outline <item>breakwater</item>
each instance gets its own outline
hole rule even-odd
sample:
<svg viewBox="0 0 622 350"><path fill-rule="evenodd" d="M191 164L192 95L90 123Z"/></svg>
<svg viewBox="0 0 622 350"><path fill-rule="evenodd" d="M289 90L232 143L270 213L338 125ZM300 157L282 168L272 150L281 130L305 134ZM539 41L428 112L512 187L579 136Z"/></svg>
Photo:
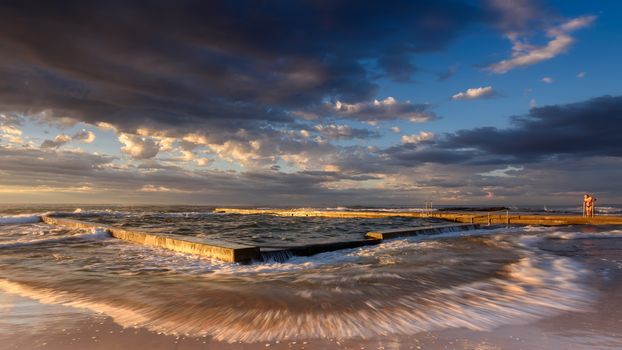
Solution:
<svg viewBox="0 0 622 350"><path fill-rule="evenodd" d="M228 242L219 240L211 240L187 236L153 233L132 229L126 229L108 225L48 215L42 215L41 220L46 224L79 229L101 229L115 238L139 244L157 247L188 254L195 254L228 262L249 263L256 261L284 261L294 256L309 256L321 253L344 249L348 249L377 244L386 239L405 236L437 234L441 233L477 229L478 224L456 224L421 226L369 232L361 232L360 238L341 241L278 247L260 247Z"/></svg>
<svg viewBox="0 0 622 350"><path fill-rule="evenodd" d="M564 225L622 225L622 216L605 216L585 217L577 215L546 215L504 212L419 212L397 211L329 211L298 209L252 209L230 208L215 208L216 212L245 215L267 215L301 217L353 218L378 218L399 217L422 218L432 218L446 220L459 223L486 224L525 225L559 226Z"/></svg>
<svg viewBox="0 0 622 350"><path fill-rule="evenodd" d="M183 239L159 234L153 234L136 230L128 230L100 224L64 218L59 218L45 215L41 217L42 221L48 224L72 228L87 229L93 229L100 228L106 230L112 237L140 244L158 247L183 253L194 254L217 259L229 262L236 262L247 263L261 258L259 248L256 247L226 242L216 242L205 240L198 240L184 237Z"/></svg>

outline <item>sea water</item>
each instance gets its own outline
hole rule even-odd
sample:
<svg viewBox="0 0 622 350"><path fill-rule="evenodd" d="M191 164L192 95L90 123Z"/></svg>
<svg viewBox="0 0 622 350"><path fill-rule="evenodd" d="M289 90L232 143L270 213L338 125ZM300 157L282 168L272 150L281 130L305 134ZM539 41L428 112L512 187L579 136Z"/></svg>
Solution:
<svg viewBox="0 0 622 350"><path fill-rule="evenodd" d="M59 305L108 316L121 326L142 328L159 333L211 338L225 342L264 342L301 339L364 339L389 335L413 335L419 332L458 328L483 331L504 325L525 323L569 312L589 312L598 294L588 282L593 272L571 254L574 240L617 237L621 232L609 227L586 231L579 227L492 227L479 230L388 240L378 245L328 252L309 257L292 257L283 262L259 262L248 265L235 264L138 245L112 238L103 230L77 230L50 226L40 222L36 214L51 211L59 215L105 224L184 236L193 236L270 247L358 239L371 230L436 224L433 220L401 218L369 219L346 219L220 214L204 207L58 208L8 209L0 215L0 291L48 305ZM11 314L4 314L5 322L10 322Z"/></svg>

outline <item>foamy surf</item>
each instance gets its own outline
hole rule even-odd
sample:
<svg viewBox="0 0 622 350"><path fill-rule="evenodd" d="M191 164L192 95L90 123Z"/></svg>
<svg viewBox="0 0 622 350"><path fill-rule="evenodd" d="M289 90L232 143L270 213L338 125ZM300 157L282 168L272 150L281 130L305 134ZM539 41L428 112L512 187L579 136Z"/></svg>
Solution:
<svg viewBox="0 0 622 350"><path fill-rule="evenodd" d="M128 211L112 209L89 209L77 208L71 212L60 212L56 214L80 217L98 216L100 217L125 218L130 217L137 218L142 217L173 218L199 218L218 214L212 210L206 211L185 211L171 212L149 211ZM221 215L223 214L217 213Z"/></svg>
<svg viewBox="0 0 622 350"><path fill-rule="evenodd" d="M355 308L320 306L298 310L294 307L285 307L284 302L274 303L261 299L248 305L248 301L235 304L196 304L184 296L175 306L158 303L128 303L99 300L96 296L64 290L32 287L22 283L0 280L0 289L48 303L87 309L110 316L116 322L125 327L144 327L155 332L196 336L211 336L220 341L235 342L249 342L319 338L326 339L368 338L389 334L414 334L419 332L461 327L474 330L490 330L501 325L524 323L568 311L587 311L593 295L587 287L579 282L583 269L567 259L534 262L531 258L524 258L506 267L506 279L495 278L437 290L424 296L406 294L396 298L364 297L365 301ZM319 296L302 290L294 293L290 299L305 299L304 303L315 304L314 299ZM319 281L335 279L325 275ZM371 279L380 277L372 274L364 278ZM346 293L350 299L358 293ZM336 290L329 294L345 294Z"/></svg>
<svg viewBox="0 0 622 350"><path fill-rule="evenodd" d="M21 215L4 216L0 216L0 225L8 225L25 224L41 222L41 214L19 214Z"/></svg>
<svg viewBox="0 0 622 350"><path fill-rule="evenodd" d="M83 282L77 282L75 274L71 279L34 277L33 281L0 278L0 289L48 303L70 306L105 314L124 327L142 327L158 333L195 336L209 336L220 341L246 343L277 340L370 338L390 334L412 335L419 332L463 327L474 330L490 330L501 325L524 323L570 311L588 311L595 295L585 281L587 272L581 264L572 259L544 253L506 233L463 237L453 234L442 239L397 239L375 246L321 254L309 258L295 257L284 263L266 263L254 265L212 264L205 261L118 243L124 250L113 263L103 255L92 267L97 269L97 279L87 269ZM77 250L72 259L91 261L90 254L77 255ZM43 261L41 268L53 268ZM113 254L110 249L100 253Z"/></svg>
<svg viewBox="0 0 622 350"><path fill-rule="evenodd" d="M54 235L50 237L45 237L45 235L31 236L22 237L11 240L4 240L0 242L0 249L16 248L57 243L79 240L98 240L107 239L111 237L108 231L102 228L97 228L89 230L92 233L85 233L81 230L77 233L62 235Z"/></svg>
<svg viewBox="0 0 622 350"><path fill-rule="evenodd" d="M618 238L622 237L622 230L610 230L606 232L554 232L550 233L545 237L551 238L567 240L582 239L599 239L614 238Z"/></svg>

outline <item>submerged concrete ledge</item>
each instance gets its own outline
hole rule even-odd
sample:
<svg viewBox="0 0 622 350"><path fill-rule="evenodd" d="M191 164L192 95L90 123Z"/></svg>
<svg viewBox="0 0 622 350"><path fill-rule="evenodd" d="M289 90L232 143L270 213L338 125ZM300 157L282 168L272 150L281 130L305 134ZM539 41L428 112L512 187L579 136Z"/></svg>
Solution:
<svg viewBox="0 0 622 350"><path fill-rule="evenodd" d="M90 229L101 228L110 233L112 237L128 241L145 245L158 247L184 253L195 254L207 257L214 258L228 262L238 262L245 263L261 259L260 251L258 247L249 246L233 243L207 241L205 240L196 240L189 238L180 239L164 235L158 235L135 230L128 230L105 225L64 218L59 218L45 215L41 217L42 221L48 224L72 228Z"/></svg>
<svg viewBox="0 0 622 350"><path fill-rule="evenodd" d="M447 225L437 225L407 228L385 230L368 232L365 238L381 240L416 235L425 235L438 234L447 232L451 232L473 230L479 228L479 224L449 224Z"/></svg>
<svg viewBox="0 0 622 350"><path fill-rule="evenodd" d="M296 256L310 256L326 252L329 252L344 249L356 248L364 246L375 245L381 243L382 239L371 238L367 237L363 240L349 241L333 242L314 244L310 244L298 246L286 247L281 248L281 250L287 251Z"/></svg>
<svg viewBox="0 0 622 350"><path fill-rule="evenodd" d="M577 215L545 215L525 213L493 212L419 212L396 211L392 212L382 211L329 211L301 209L251 209L229 208L215 208L216 212L245 215L268 215L281 216L343 218L376 218L399 217L422 218L433 218L462 223L485 224L526 225L542 225L547 226L570 225L622 225L622 216L606 216L584 217Z"/></svg>

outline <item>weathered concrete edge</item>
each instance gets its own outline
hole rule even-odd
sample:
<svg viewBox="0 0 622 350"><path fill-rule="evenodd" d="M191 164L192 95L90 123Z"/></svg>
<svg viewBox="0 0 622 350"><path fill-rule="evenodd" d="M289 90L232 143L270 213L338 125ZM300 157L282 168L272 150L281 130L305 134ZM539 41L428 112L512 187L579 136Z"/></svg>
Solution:
<svg viewBox="0 0 622 350"><path fill-rule="evenodd" d="M247 263L262 260L260 247L247 246L238 244L232 244L236 247L229 247L186 240L134 230L128 230L100 224L71 219L42 215L41 220L47 224L75 228L89 229L98 228L104 229L113 237L124 240L145 245L158 247L184 253L194 254L222 260L226 262L232 262ZM378 244L386 239L419 234L430 234L444 232L448 229L468 230L478 228L478 224L448 224L402 229L368 232L363 240L313 244L283 248L284 251L288 251L297 256L309 256L321 253Z"/></svg>
<svg viewBox="0 0 622 350"><path fill-rule="evenodd" d="M72 219L59 218L46 215L42 215L41 220L48 224L74 228L103 228L115 238L150 246L154 246L183 253L195 254L207 257L214 258L228 262L238 262L245 263L255 260L261 259L259 247L238 245L238 247L229 247L190 241L164 236L157 235L135 230L127 230L99 224L86 222Z"/></svg>
<svg viewBox="0 0 622 350"><path fill-rule="evenodd" d="M408 228L377 231L371 231L366 234L366 238L381 240L407 236L436 234L445 232L474 230L479 228L479 224L449 224L447 225L438 225L418 227Z"/></svg>
<svg viewBox="0 0 622 350"><path fill-rule="evenodd" d="M373 211L331 211L296 209L253 209L231 208L215 208L215 212L244 215L262 215L306 217L349 218L375 218L398 217L425 218L431 218L463 223L484 224L529 225L553 226L566 225L622 225L622 216L606 216L584 217L577 215L550 215L519 213L510 213L468 212L395 212Z"/></svg>
<svg viewBox="0 0 622 350"><path fill-rule="evenodd" d="M325 243L311 244L299 246L290 247L282 249L290 252L296 256L310 256L326 252L336 251L338 250L356 248L364 246L375 245L380 243L383 241L381 239L367 238L363 240L335 242Z"/></svg>

